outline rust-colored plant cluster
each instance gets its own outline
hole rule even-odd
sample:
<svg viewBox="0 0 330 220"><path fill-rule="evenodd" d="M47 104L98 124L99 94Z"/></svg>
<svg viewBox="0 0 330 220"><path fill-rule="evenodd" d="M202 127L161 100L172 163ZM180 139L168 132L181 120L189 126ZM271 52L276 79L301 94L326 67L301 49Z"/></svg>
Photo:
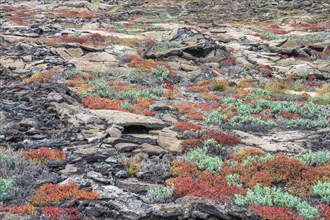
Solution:
<svg viewBox="0 0 330 220"><path fill-rule="evenodd" d="M67 18L97 18L97 16L94 12L86 11L82 11L64 10L56 10L44 15L48 18L60 18L58 17Z"/></svg>
<svg viewBox="0 0 330 220"><path fill-rule="evenodd" d="M287 208L272 206L268 206L264 207L259 205L252 205L251 208L251 210L259 215L262 219L273 220L302 220L304 219L300 216L294 213L294 210L291 208Z"/></svg>
<svg viewBox="0 0 330 220"><path fill-rule="evenodd" d="M98 97L92 96L87 96L83 98L82 99L82 104L91 109L101 109L116 110L126 112L131 112L137 114L143 114L141 115L152 116L156 114L153 111L149 110L149 106L154 103L154 100L150 98L144 99L140 99L142 100L138 101L132 105L130 109L127 109L123 108L124 103L125 105L125 100L112 100L105 98Z"/></svg>
<svg viewBox="0 0 330 220"><path fill-rule="evenodd" d="M301 28L306 30L315 31L322 31L329 30L330 28L330 23L324 24L324 25L317 23L303 23L299 24L292 24L291 27L297 28Z"/></svg>
<svg viewBox="0 0 330 220"><path fill-rule="evenodd" d="M40 212L44 215L48 216L50 219L51 220L77 220L81 219L81 215L77 209L75 208L64 208L52 207L49 207L45 208Z"/></svg>
<svg viewBox="0 0 330 220"><path fill-rule="evenodd" d="M62 185L52 184L45 184L40 187L37 191L35 195L32 196L29 200L30 203L36 206L42 206L57 205L62 202L68 199L75 199L80 200L78 199L89 200L94 200L98 198L99 194L95 192L79 189L79 186L75 183L71 181L67 183Z"/></svg>
<svg viewBox="0 0 330 220"><path fill-rule="evenodd" d="M205 114L216 109L220 106L220 104L216 102L210 102L212 103L203 104L197 103L177 104L173 104L172 106L177 109L180 113L185 115L186 117L187 118L193 120L201 120L205 119Z"/></svg>
<svg viewBox="0 0 330 220"><path fill-rule="evenodd" d="M124 101L122 100L112 100L105 98L98 97L92 96L87 96L82 99L82 104L91 109L106 109L113 110L126 111L127 113L127 110L120 107L120 105L124 103Z"/></svg>
<svg viewBox="0 0 330 220"><path fill-rule="evenodd" d="M181 161L177 160L173 162L170 171L174 177L165 181L169 185L174 185L174 196L183 196L188 195L206 197L218 200L225 202L235 194L240 194L244 195L247 192L242 188L236 186L245 186L251 188L257 185L271 187L281 184L292 194L301 196L306 195L310 195L310 188L319 181L326 182L330 180L330 175L329 162L319 166L309 166L294 158L279 154L275 156L271 156L262 151L257 149L250 148L241 151L231 156L230 159L223 163L219 172L215 173L211 173L206 171L201 171L194 165L186 161ZM268 215L280 207L264 207L256 206L252 209L267 220ZM290 209L283 208L278 209L278 216L296 216ZM233 174L238 175L237 185L229 185L226 181L226 177ZM324 210L330 212L323 205ZM191 139L191 143L196 140Z"/></svg>
<svg viewBox="0 0 330 220"><path fill-rule="evenodd" d="M37 211L35 206L31 205L22 205L20 206L12 207L4 206L0 206L0 211L3 212L7 212L9 213L22 215L23 214L34 216L37 214Z"/></svg>
<svg viewBox="0 0 330 220"><path fill-rule="evenodd" d="M0 9L2 9L5 11L10 12L10 20L17 24L17 25L28 26L28 22L29 20L34 18L35 12L35 11L29 8L25 7L21 7L5 6L0 6Z"/></svg>
<svg viewBox="0 0 330 220"><path fill-rule="evenodd" d="M170 72L169 77L173 77L177 75L176 74L173 70L172 71L168 63L160 61L155 61L150 59L146 60L141 57L137 55L129 55L125 57L122 59L129 63L128 64L129 67L133 67L141 71L143 71L149 73L154 69L158 67L159 66L163 66Z"/></svg>
<svg viewBox="0 0 330 220"><path fill-rule="evenodd" d="M173 196L179 197L184 196L193 196L206 197L224 202L226 202L232 197L236 194L246 195L246 190L236 187L228 185L225 177L206 171L199 171L198 169L187 162L181 161L174 161L171 168L171 172L175 177L167 180L166 183L168 185L174 185L174 189Z"/></svg>
<svg viewBox="0 0 330 220"><path fill-rule="evenodd" d="M189 122L178 122L174 124L175 128L181 132L183 132L188 130L197 131L195 130L199 130L203 127L200 125Z"/></svg>
<svg viewBox="0 0 330 220"><path fill-rule="evenodd" d="M289 33L289 31L286 31L281 28L276 24L273 24L269 26L268 30L273 33L279 35L284 35Z"/></svg>
<svg viewBox="0 0 330 220"><path fill-rule="evenodd" d="M242 141L237 137L231 134L227 134L217 130L204 130L200 132L201 127L202 126L191 123L183 122L179 122L175 124L175 126L179 131L185 131L189 130L192 131L196 131L193 133L188 135L188 138L182 141L181 145L182 145L184 151L188 151L192 149L194 149L198 147L202 147L204 142L211 139L216 142L216 144L222 145L225 146L234 146L242 143ZM182 128L179 127L182 126Z"/></svg>
<svg viewBox="0 0 330 220"><path fill-rule="evenodd" d="M23 81L26 83L46 83L55 82L60 79L63 78L63 70L59 67L54 67L50 69L34 73L31 77L32 78Z"/></svg>
<svg viewBox="0 0 330 220"><path fill-rule="evenodd" d="M38 163L46 163L49 161L58 161L65 160L66 156L66 153L62 150L55 150L47 148L41 148L37 149L34 149L23 151L22 150L22 154L33 162Z"/></svg>

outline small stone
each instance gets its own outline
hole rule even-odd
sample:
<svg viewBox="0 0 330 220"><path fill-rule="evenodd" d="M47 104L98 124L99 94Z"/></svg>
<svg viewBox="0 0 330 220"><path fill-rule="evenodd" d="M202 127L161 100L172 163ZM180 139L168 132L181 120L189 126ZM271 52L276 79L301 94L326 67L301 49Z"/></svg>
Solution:
<svg viewBox="0 0 330 220"><path fill-rule="evenodd" d="M112 176L108 177L105 177L100 173L93 171L91 171L87 173L87 177L88 177L96 181L100 182L104 184L113 184L114 182Z"/></svg>
<svg viewBox="0 0 330 220"><path fill-rule="evenodd" d="M105 161L105 162L110 163L117 163L117 159L114 157L108 157Z"/></svg>
<svg viewBox="0 0 330 220"><path fill-rule="evenodd" d="M122 134L121 130L115 127L111 127L106 131L110 136L112 138L120 138Z"/></svg>
<svg viewBox="0 0 330 220"><path fill-rule="evenodd" d="M119 143L114 146L119 152L130 152L140 147L139 146L139 145L131 143Z"/></svg>
<svg viewBox="0 0 330 220"><path fill-rule="evenodd" d="M123 170L118 171L115 175L116 177L121 178L128 178L130 176L127 171Z"/></svg>
<svg viewBox="0 0 330 220"><path fill-rule="evenodd" d="M141 151L148 154L149 156L156 155L164 154L167 152L164 149L158 146L156 146L149 144L145 143L141 145Z"/></svg>
<svg viewBox="0 0 330 220"><path fill-rule="evenodd" d="M58 93L54 92L52 92L48 94L47 99L51 102L55 102L59 103L63 101L64 100L62 95Z"/></svg>
<svg viewBox="0 0 330 220"><path fill-rule="evenodd" d="M64 169L59 171L58 173L65 175L71 174L77 172L78 170L78 168L71 164L67 164Z"/></svg>

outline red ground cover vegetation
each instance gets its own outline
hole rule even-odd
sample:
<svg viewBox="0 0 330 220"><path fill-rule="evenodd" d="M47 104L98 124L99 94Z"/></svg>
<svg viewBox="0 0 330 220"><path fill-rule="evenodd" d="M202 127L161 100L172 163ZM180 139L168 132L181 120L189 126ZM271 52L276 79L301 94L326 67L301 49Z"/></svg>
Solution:
<svg viewBox="0 0 330 220"><path fill-rule="evenodd" d="M253 204L251 207L251 210L256 213L264 220L304 220L302 217L294 213L294 210L290 208L279 207L275 206L267 206L265 207Z"/></svg>
<svg viewBox="0 0 330 220"><path fill-rule="evenodd" d="M76 208L66 208L50 207L46 207L48 208L44 208L41 212L41 214L46 215L51 219L49 220L78 220L82 218L81 214L79 212Z"/></svg>
<svg viewBox="0 0 330 220"><path fill-rule="evenodd" d="M173 196L179 197L184 196L194 196L205 197L226 202L232 197L236 194L240 194L245 195L247 191L243 189L231 186L229 186L227 182L225 177L206 171L199 171L195 168L185 162L181 162L175 161L171 169L173 175L176 175L177 177L169 179L166 182L167 185L175 185Z"/></svg>
<svg viewBox="0 0 330 220"><path fill-rule="evenodd" d="M265 187L273 187L279 184L283 185L289 193L299 196L311 195L310 188L319 181L326 182L330 181L330 162L319 166L309 166L294 158L279 154L270 158L265 162L261 162L254 160L250 160L250 162L245 162L246 159L255 156L261 157L266 156L264 152L257 149L250 148L241 151L231 156L227 161L222 164L221 169L218 173L211 173L204 171L200 171L193 165L186 161L174 161L170 169L173 177L165 182L169 185L174 184L175 188L174 195L179 196L191 195L211 198L222 201L226 201L236 193L243 194L247 191L240 188L229 186L226 181L226 176L233 174L240 174L239 179L237 183L247 187L252 188L258 184ZM263 208L259 207L255 210L266 218L277 207L269 207ZM193 145L198 144L199 139L190 139L186 141L186 145ZM284 214L290 212L290 210L285 209L278 211ZM325 212L329 212L329 209L325 209ZM280 218L281 214L279 215L276 219ZM325 208L323 205L321 208Z"/></svg>
<svg viewBox="0 0 330 220"><path fill-rule="evenodd" d="M188 130L192 130L194 131L199 130L203 127L200 125L189 122L178 122L174 124L175 128L181 132L183 132Z"/></svg>
<svg viewBox="0 0 330 220"><path fill-rule="evenodd" d="M129 63L128 64L129 67L133 67L139 70L149 73L151 73L151 71L159 66L164 66L170 73L169 77L173 77L176 76L176 73L172 70L167 62L151 60L152 59L147 59L147 60L137 55L127 55L122 59Z"/></svg>
<svg viewBox="0 0 330 220"><path fill-rule="evenodd" d="M71 181L68 182L68 183L61 185L54 184L50 184L50 183L42 185L36 192L36 194L31 197L30 196L29 202L34 205L37 206L58 205L60 203L68 199L75 199L80 200L78 199L89 200L94 200L98 198L99 194L98 193L86 190L79 189L79 186L75 183Z"/></svg>
<svg viewBox="0 0 330 220"><path fill-rule="evenodd" d="M120 105L124 103L124 100L112 100L105 98L98 97L92 96L87 96L83 98L82 99L82 104L91 109L103 109L116 110L123 111L127 112L128 110L121 108Z"/></svg>
<svg viewBox="0 0 330 220"><path fill-rule="evenodd" d="M66 156L66 153L62 150L55 150L47 148L41 148L37 149L32 149L24 151L22 151L22 154L33 162L42 163L46 163L49 161L58 161L65 160Z"/></svg>

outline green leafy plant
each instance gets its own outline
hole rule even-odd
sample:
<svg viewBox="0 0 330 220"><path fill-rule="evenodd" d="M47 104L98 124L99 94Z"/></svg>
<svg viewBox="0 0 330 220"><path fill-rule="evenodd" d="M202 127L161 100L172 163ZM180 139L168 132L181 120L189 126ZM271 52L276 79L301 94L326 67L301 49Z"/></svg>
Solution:
<svg viewBox="0 0 330 220"><path fill-rule="evenodd" d="M164 187L158 187L152 188L148 190L147 194L150 199L155 202L164 202L168 200L172 197L174 189L174 185L170 186Z"/></svg>
<svg viewBox="0 0 330 220"><path fill-rule="evenodd" d="M203 144L203 148L209 152L216 153L216 154L220 154L224 152L225 152L226 149L224 145L220 144L214 139L210 138L212 139L209 139L205 140Z"/></svg>
<svg viewBox="0 0 330 220"><path fill-rule="evenodd" d="M325 163L330 162L330 153L328 152L320 151L316 152L312 152L310 149L308 152L298 157L297 159L303 163L309 165L321 165Z"/></svg>
<svg viewBox="0 0 330 220"><path fill-rule="evenodd" d="M0 177L0 201L2 201L6 199L10 196L11 188L13 187L14 183L14 177L8 178L9 179L4 179Z"/></svg>
<svg viewBox="0 0 330 220"><path fill-rule="evenodd" d="M179 42L175 41L167 41L163 42L159 44L152 47L152 49L159 51L160 50L165 50L173 48L180 48L181 46L181 44Z"/></svg>
<svg viewBox="0 0 330 220"><path fill-rule="evenodd" d="M235 186L239 188L243 187L241 186L243 185L239 183L240 175L241 174L235 173L233 174L227 175L226 177L227 183L231 186Z"/></svg>
<svg viewBox="0 0 330 220"><path fill-rule="evenodd" d="M213 157L206 154L206 151L200 148L197 148L197 149L188 154L188 161L195 164L199 170L207 170L211 172L218 172L221 168L223 162L222 161L219 157Z"/></svg>
<svg viewBox="0 0 330 220"><path fill-rule="evenodd" d="M114 98L115 94L113 90L111 89L106 81L102 80L96 80L98 81L94 81L92 86L87 89L87 90L82 93L82 96L95 96L105 98L110 98L110 99Z"/></svg>
<svg viewBox="0 0 330 220"><path fill-rule="evenodd" d="M209 116L205 119L206 124L207 123L222 124L223 122L227 117L227 116L220 111L218 110L211 112Z"/></svg>
<svg viewBox="0 0 330 220"><path fill-rule="evenodd" d="M168 78L170 74L169 70L163 66L157 66L156 68L152 69L151 74L152 76L157 78L158 79L163 83Z"/></svg>
<svg viewBox="0 0 330 220"><path fill-rule="evenodd" d="M243 159L242 165L244 166L249 165L247 164L253 161L264 163L265 163L274 156L270 155L272 154L266 153L268 154L263 155L265 156L260 156L256 155L247 157L244 161Z"/></svg>
<svg viewBox="0 0 330 220"><path fill-rule="evenodd" d="M311 190L313 194L321 197L322 201L329 203L330 203L330 182L322 182L318 181L318 183L312 187L312 190Z"/></svg>
<svg viewBox="0 0 330 220"><path fill-rule="evenodd" d="M64 72L64 76L68 79L69 79L73 76L79 75L83 74L83 72L79 70L69 70Z"/></svg>
<svg viewBox="0 0 330 220"><path fill-rule="evenodd" d="M303 201L298 197L291 195L287 192L283 192L281 188L276 188L262 187L257 184L253 190L249 189L245 197L241 195L235 195L234 202L238 205L253 204L257 204L265 206L279 206L283 207L296 208L299 214L306 219L313 219L319 216L318 210L307 203L307 202Z"/></svg>
<svg viewBox="0 0 330 220"><path fill-rule="evenodd" d="M133 105L126 100L125 99L125 103L121 104L120 107L124 109L129 110L131 109Z"/></svg>

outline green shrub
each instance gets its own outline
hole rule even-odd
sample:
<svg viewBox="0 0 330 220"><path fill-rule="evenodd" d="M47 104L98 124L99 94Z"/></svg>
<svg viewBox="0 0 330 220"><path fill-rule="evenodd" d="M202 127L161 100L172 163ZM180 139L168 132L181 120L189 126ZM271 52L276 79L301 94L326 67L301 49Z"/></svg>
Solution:
<svg viewBox="0 0 330 220"><path fill-rule="evenodd" d="M152 47L153 50L157 50L157 51L170 49L173 48L180 48L181 46L180 42L174 41L166 41L164 42L163 42L159 44Z"/></svg>
<svg viewBox="0 0 330 220"><path fill-rule="evenodd" d="M330 105L330 97L328 96L316 96L318 97L313 97L311 100L312 102L320 105Z"/></svg>
<svg viewBox="0 0 330 220"><path fill-rule="evenodd" d="M227 182L230 186L234 186L240 188L242 187L242 184L239 183L240 175L241 174L235 173L233 174L227 175L226 178Z"/></svg>
<svg viewBox="0 0 330 220"><path fill-rule="evenodd" d="M253 161L264 163L265 163L274 156L271 155L271 154L268 153L263 156L253 155L255 156L250 156L243 161L242 164L244 166L245 166L249 163Z"/></svg>
<svg viewBox="0 0 330 220"><path fill-rule="evenodd" d="M100 80L96 80L98 81L94 81L92 86L82 93L82 96L94 96L98 97L105 98L113 99L115 95L115 94L114 90L111 89L106 81Z"/></svg>
<svg viewBox="0 0 330 220"><path fill-rule="evenodd" d="M260 89L260 88L256 90L253 94L247 95L247 98L254 98L258 96L264 95L265 96L270 96L271 93L267 90L263 89Z"/></svg>
<svg viewBox="0 0 330 220"><path fill-rule="evenodd" d="M310 128L321 126L327 126L327 122L326 121L321 119L319 120L301 119L295 119L288 122L288 128L297 128L301 127Z"/></svg>
<svg viewBox="0 0 330 220"><path fill-rule="evenodd" d="M223 122L227 117L226 115L222 113L218 110L211 112L209 116L205 119L206 124L207 123L222 124Z"/></svg>
<svg viewBox="0 0 330 220"><path fill-rule="evenodd" d="M79 70L69 70L64 72L64 76L68 79L69 79L73 76L77 75L81 75L83 72Z"/></svg>
<svg viewBox="0 0 330 220"><path fill-rule="evenodd" d="M11 190L12 186L13 188L14 182L14 178L4 179L0 177L0 201L2 201L6 199L10 196Z"/></svg>
<svg viewBox="0 0 330 220"><path fill-rule="evenodd" d="M222 161L219 157L213 157L206 154L206 151L200 148L197 148L197 149L188 154L188 161L195 164L199 170L207 170L211 172L218 172L221 168L223 162Z"/></svg>
<svg viewBox="0 0 330 220"><path fill-rule="evenodd" d="M306 219L312 219L317 218L319 214L316 208L313 207L306 202L301 200L300 198L289 194L289 193L283 191L279 188L273 187L275 188L261 187L256 185L253 192L250 188L245 197L241 195L235 195L234 200L235 204L240 205L253 204L257 204L265 206L279 206L283 207L296 208L299 214Z"/></svg>
<svg viewBox="0 0 330 220"><path fill-rule="evenodd" d="M225 152L226 149L225 146L222 145L217 142L216 140L212 139L209 139L205 140L203 144L203 148L207 150L207 151L211 153L220 154L224 152Z"/></svg>
<svg viewBox="0 0 330 220"><path fill-rule="evenodd" d="M131 109L133 105L126 100L125 99L125 103L121 104L120 107L124 109L129 110Z"/></svg>
<svg viewBox="0 0 330 220"><path fill-rule="evenodd" d="M139 101L140 99L140 97L149 98L156 100L157 100L159 99L159 95L158 90L152 90L145 89L141 90L130 90L122 92L118 94L117 94L115 98L119 100L128 100L133 102L135 101Z"/></svg>
<svg viewBox="0 0 330 220"><path fill-rule="evenodd" d="M265 126L269 126L271 127L276 125L277 123L274 121L265 121L258 118L255 118L249 115L245 116L243 115L240 115L232 117L230 121L229 120L229 124L233 126L233 127L237 127L248 124L251 124Z"/></svg>
<svg viewBox="0 0 330 220"><path fill-rule="evenodd" d="M319 216L318 210L315 208L309 205L307 202L303 201L304 202L300 202L296 207L296 208L298 211L299 215L300 215L306 219L314 219Z"/></svg>
<svg viewBox="0 0 330 220"><path fill-rule="evenodd" d="M316 152L312 152L310 149L309 151L301 156L300 155L297 159L303 163L309 165L321 165L325 163L330 162L330 153L328 152L320 151Z"/></svg>
<svg viewBox="0 0 330 220"><path fill-rule="evenodd" d="M150 199L155 202L164 202L168 200L172 197L174 189L174 185L172 186L163 187L159 187L153 188L148 190L147 194Z"/></svg>
<svg viewBox="0 0 330 220"><path fill-rule="evenodd" d="M330 182L322 182L318 181L318 183L312 187L312 192L313 194L321 197L322 201L329 203L330 203Z"/></svg>
<svg viewBox="0 0 330 220"><path fill-rule="evenodd" d="M154 77L158 79L163 83L168 78L170 74L169 70L163 66L157 66L156 68L152 69L151 74Z"/></svg>

